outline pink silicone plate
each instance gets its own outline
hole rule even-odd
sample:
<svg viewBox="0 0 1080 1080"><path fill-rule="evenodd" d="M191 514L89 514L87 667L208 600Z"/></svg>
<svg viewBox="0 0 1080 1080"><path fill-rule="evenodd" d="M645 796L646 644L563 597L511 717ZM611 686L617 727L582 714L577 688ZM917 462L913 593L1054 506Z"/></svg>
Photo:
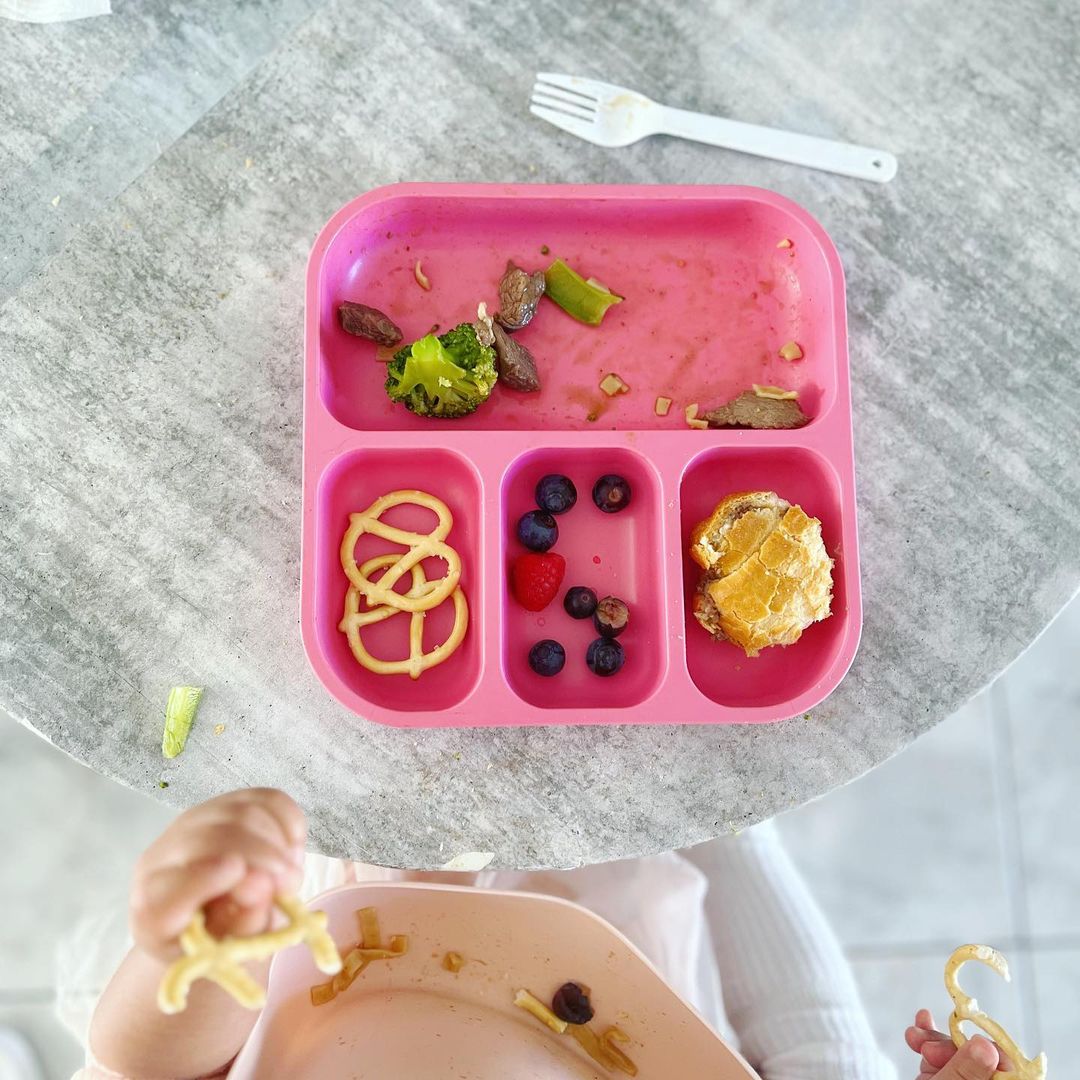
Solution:
<svg viewBox="0 0 1080 1080"><path fill-rule="evenodd" d="M743 187L632 187L404 184L375 190L346 205L324 227L312 251L307 277L302 625L305 646L316 672L333 695L362 717L401 726L759 722L783 719L810 709L837 687L857 652L861 615L843 272L836 250L822 228L801 208L772 192ZM427 490L448 504L456 520L448 541L460 551L472 622L459 653L419 678L374 675L356 663L338 626L347 584L337 552L350 515L391 490ZM374 344L342 331L336 309L346 299L385 310L410 340L475 317L478 300L497 308L497 285L508 258L529 269L544 268L557 256L626 297L597 328L579 324L546 299L519 338L536 356L544 386L539 394L523 395L499 386L477 413L457 421L428 421L388 401ZM733 645L713 642L689 610L698 571L686 555L690 530L725 494L750 489L771 489L821 519L825 543L836 564L833 617L808 629L796 645L748 659ZM558 551L569 564L563 589L578 583L625 599L632 610L623 671L605 680L591 674L583 661L592 623L570 620L560 598L541 613L526 612L508 592L508 566L522 550L513 533L518 516L532 507L535 481L549 471L567 474L578 488L577 506L559 519ZM683 408L696 401L705 412L754 383L794 388L812 423L796 431L690 430ZM376 657L407 656L408 616L398 616L364 630L364 640ZM632 505L616 515L601 514L590 499L595 479L616 472L632 483ZM568 660L560 676L544 679L528 668L527 649L545 636L563 642ZM435 520L429 510L403 505L385 516L389 523L426 532ZM426 615L425 647L442 641L452 622L450 603ZM605 372L617 372L632 390L609 399L597 387ZM358 560L394 548L367 536L357 546ZM779 346L795 339L806 355L794 364L778 358ZM654 415L657 395L674 399L667 418ZM412 271L419 258L432 289L421 290Z"/></svg>
<svg viewBox="0 0 1080 1080"><path fill-rule="evenodd" d="M416 1080L454 1076L471 1080L601 1080L614 1074L596 1065L569 1036L556 1034L512 1003L517 989L526 989L547 1002L558 987L572 978L589 987L596 1012L594 1031L618 1024L631 1039L623 1048L637 1066L640 1080L669 1080L673 1076L708 1077L712 1080L755 1080L757 1074L663 980L646 958L608 923L574 903L548 896L424 884L346 885L313 901L313 907L327 911L329 930L344 951L357 942L356 909L375 906L383 935L409 934L409 951L397 960L372 962L348 989L323 1007L311 1006L309 987L326 980L303 947L277 954L271 968L267 1005L229 1073L230 1080L333 1078ZM441 967L447 951L457 951L466 962L456 975Z"/></svg>

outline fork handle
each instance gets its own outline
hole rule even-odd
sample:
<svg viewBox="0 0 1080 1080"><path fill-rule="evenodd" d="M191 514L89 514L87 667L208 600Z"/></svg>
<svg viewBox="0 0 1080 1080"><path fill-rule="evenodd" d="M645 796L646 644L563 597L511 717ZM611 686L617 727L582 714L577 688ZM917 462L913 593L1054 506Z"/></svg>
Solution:
<svg viewBox="0 0 1080 1080"><path fill-rule="evenodd" d="M897 159L887 151L824 139L665 106L657 119L658 132L755 155L870 181L887 182L896 175Z"/></svg>

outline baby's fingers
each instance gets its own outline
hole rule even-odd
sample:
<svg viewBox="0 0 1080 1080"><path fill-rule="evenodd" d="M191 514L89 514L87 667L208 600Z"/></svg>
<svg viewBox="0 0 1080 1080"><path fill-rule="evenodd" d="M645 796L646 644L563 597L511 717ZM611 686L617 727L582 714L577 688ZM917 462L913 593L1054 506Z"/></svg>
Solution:
<svg viewBox="0 0 1080 1080"><path fill-rule="evenodd" d="M958 1050L950 1037L941 1037L927 1040L920 1049L924 1061L932 1067L940 1070L954 1057Z"/></svg>
<svg viewBox="0 0 1080 1080"><path fill-rule="evenodd" d="M247 868L243 858L236 854L208 856L180 866L167 866L154 870L137 880L133 888L131 900L132 933L137 944L151 954L162 957L174 954L176 939L190 921L194 913L211 900L228 892L245 878Z"/></svg>
<svg viewBox="0 0 1080 1080"><path fill-rule="evenodd" d="M305 815L293 799L284 792L277 789L267 788L255 788L237 792L238 801L254 803L274 819L290 847L303 847L306 839L307 827Z"/></svg>
<svg viewBox="0 0 1080 1080"><path fill-rule="evenodd" d="M212 935L219 938L227 936L244 937L260 933L270 928L273 908L272 903L275 891L273 879L261 871L249 871L244 880L227 895L214 899L204 907L207 928Z"/></svg>
<svg viewBox="0 0 1080 1080"><path fill-rule="evenodd" d="M923 1069L931 1076L939 1075L945 1080L980 1080L993 1074L1002 1063L1002 1058L995 1045L987 1039L977 1036L967 1042L959 1052L951 1041L943 1042L935 1040L927 1042L922 1049Z"/></svg>
<svg viewBox="0 0 1080 1080"><path fill-rule="evenodd" d="M919 1029L937 1034L942 1034L938 1029L932 1013L929 1009L922 1008L918 1011L915 1018L915 1026Z"/></svg>
<svg viewBox="0 0 1080 1080"><path fill-rule="evenodd" d="M911 1050L924 1055L924 1070L927 1063L931 1066L931 1075L944 1064L956 1050L950 1036L937 1030L933 1016L929 1010L921 1009L916 1013L914 1025L908 1028L905 1033L905 1041ZM929 1046L930 1052L928 1057L925 1052Z"/></svg>
<svg viewBox="0 0 1080 1080"><path fill-rule="evenodd" d="M190 838L183 861L195 860L222 853L236 854L242 857L250 869L261 870L275 878L279 888L284 888L298 866L296 854L281 840L272 841L246 827L226 822L216 822L202 828Z"/></svg>
<svg viewBox="0 0 1080 1080"><path fill-rule="evenodd" d="M905 1033L905 1039L909 1048L920 1054L928 1043L947 1043L949 1047L953 1045L950 1036L934 1030L930 1030L918 1026L908 1027Z"/></svg>

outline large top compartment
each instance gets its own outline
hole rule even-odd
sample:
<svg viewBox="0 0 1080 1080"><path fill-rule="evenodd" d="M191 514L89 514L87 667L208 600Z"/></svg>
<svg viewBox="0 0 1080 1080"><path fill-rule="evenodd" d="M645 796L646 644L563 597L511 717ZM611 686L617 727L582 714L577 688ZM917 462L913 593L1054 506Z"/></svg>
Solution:
<svg viewBox="0 0 1080 1080"><path fill-rule="evenodd" d="M378 189L348 204L326 227L313 250L308 299L316 316L317 396L334 419L356 430L637 430L680 427L682 414L659 418L653 410L658 394L712 408L759 382L798 390L801 407L815 420L823 418L835 401L843 357L837 342L844 312L840 261L826 234L805 212L780 196L754 188L694 188L404 185ZM479 300L497 308L497 284L509 258L529 270L547 267L556 256L625 297L597 328L578 323L546 299L518 339L535 354L544 384L540 394L525 395L499 386L488 403L467 419L432 422L391 403L382 389L384 367L375 358L375 346L342 331L336 311L342 300L357 300L381 309L399 324L407 341L474 317ZM609 399L597 386L605 373L614 371L632 387L630 393ZM777 351L788 341L797 341L806 355L795 365L780 358ZM422 290L413 273L418 259L432 287Z"/></svg>

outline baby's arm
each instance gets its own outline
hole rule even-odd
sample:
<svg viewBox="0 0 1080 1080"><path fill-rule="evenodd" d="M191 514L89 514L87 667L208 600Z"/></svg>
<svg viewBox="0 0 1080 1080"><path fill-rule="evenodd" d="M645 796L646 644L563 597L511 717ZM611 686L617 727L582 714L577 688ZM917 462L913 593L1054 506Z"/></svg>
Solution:
<svg viewBox="0 0 1080 1080"><path fill-rule="evenodd" d="M306 827L302 812L285 793L269 789L248 789L221 796L183 813L139 859L132 882L130 915L134 946L110 982L96 1008L90 1031L90 1050L100 1065L126 1076L183 1077L206 1076L222 1070L239 1051L259 1015L240 1006L214 984L197 981L191 989L186 1010L168 1017L156 1006L157 986L169 963L180 954L176 939L198 909L206 912L208 930L216 936L257 934L269 928L276 893L295 891L300 882ZM250 966L253 976L265 982L267 963Z"/></svg>
<svg viewBox="0 0 1080 1080"><path fill-rule="evenodd" d="M834 935L783 848L773 823L764 823L736 837L718 839L683 852L709 877L706 912L714 942L727 1016L737 1033L742 1052L767 1080L895 1080L895 1070L878 1048L860 1001L851 970Z"/></svg>

